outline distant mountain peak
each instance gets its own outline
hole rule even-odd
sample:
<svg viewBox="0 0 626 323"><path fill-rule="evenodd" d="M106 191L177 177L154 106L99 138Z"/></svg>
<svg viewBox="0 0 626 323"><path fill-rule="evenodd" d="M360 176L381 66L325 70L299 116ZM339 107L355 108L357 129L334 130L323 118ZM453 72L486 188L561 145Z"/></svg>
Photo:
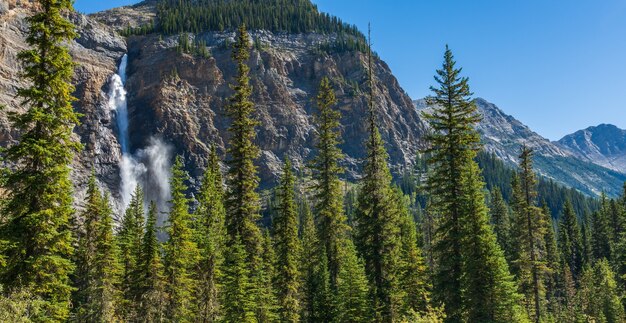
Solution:
<svg viewBox="0 0 626 323"><path fill-rule="evenodd" d="M570 150L579 158L626 174L626 130L618 128L617 126L603 123L597 126L592 126L565 136L557 142L558 144Z"/></svg>

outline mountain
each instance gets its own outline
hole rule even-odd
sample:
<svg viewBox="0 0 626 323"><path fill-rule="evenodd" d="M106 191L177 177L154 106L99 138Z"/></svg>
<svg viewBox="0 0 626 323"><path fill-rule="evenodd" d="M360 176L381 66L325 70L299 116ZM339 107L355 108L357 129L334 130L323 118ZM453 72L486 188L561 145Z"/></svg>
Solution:
<svg viewBox="0 0 626 323"><path fill-rule="evenodd" d="M610 169L597 165L589 160L581 158L567 147L553 142L541 136L513 117L506 114L494 104L478 97L474 101L483 118L477 127L480 133L484 148L488 153L492 153L509 165L518 165L518 156L523 145L531 147L535 152L535 168L538 173L563 185L574 188L589 195L597 195L604 191L611 196L616 196L622 193L622 186L626 179L626 175ZM417 110L429 109L424 99L414 101Z"/></svg>
<svg viewBox="0 0 626 323"><path fill-rule="evenodd" d="M566 148L570 151L578 158L622 173L626 173L626 131L610 124L601 124L601 125L589 127L566 136L559 140L558 144Z"/></svg>
<svg viewBox="0 0 626 323"><path fill-rule="evenodd" d="M79 193L83 192L89 168L93 165L100 181L119 202L125 198L119 189L124 185L124 176L135 176L138 181L152 181L156 179L166 188L168 179L159 180L158 171L149 171L154 167L162 169L168 166L173 154L185 156L186 168L192 176L192 186L196 186L207 162L211 144L217 145L219 154L225 155L229 121L224 110L232 91L229 86L235 72L230 47L235 35L232 26L221 26L224 31L212 30L211 26L195 32L180 31L168 32L154 30L154 22L163 19L178 21L160 4L168 2L145 1L137 5L110 10L90 16L75 14L71 18L78 26L79 38L71 44L72 53L79 64L76 69L77 98L76 109L84 115L82 123L75 131L85 148L75 165L77 176L73 176ZM303 168L314 155L315 137L314 116L316 109L315 98L321 77L329 77L337 96L337 107L342 113L341 127L348 179L358 177L360 161L364 156L363 142L367 135L365 119L367 106L365 91L367 87L366 56L362 51L363 35L351 27L330 16L319 14L309 1L297 0L309 4L304 14L307 19L319 19L319 24L309 26L290 23L291 16L272 21L287 22L269 30L250 30L254 41L249 65L253 96L260 124L257 128L257 141L261 149L258 165L262 187L271 187L280 172L281 160L288 155L296 166ZM414 163L418 150L425 147L423 137L427 127L385 62L375 57L373 64L382 136L386 141L392 168L397 171ZM1 35L0 104L8 105L9 111L22 109L14 98L15 90L19 85L19 65L14 56L24 48L25 18L29 13L29 8L13 6L0 15L0 26L5 26ZM118 100L127 106L129 159L121 154ZM19 136L12 132L4 111L0 111L0 142L4 146ZM207 6L224 3L256 5L256 1L202 2ZM236 17L228 7L221 12L221 18ZM162 142L169 149L157 149L154 142ZM124 65L123 72L117 70L118 65ZM119 88L121 78L125 81L123 88ZM179 1L171 1L171 6L176 6Z"/></svg>

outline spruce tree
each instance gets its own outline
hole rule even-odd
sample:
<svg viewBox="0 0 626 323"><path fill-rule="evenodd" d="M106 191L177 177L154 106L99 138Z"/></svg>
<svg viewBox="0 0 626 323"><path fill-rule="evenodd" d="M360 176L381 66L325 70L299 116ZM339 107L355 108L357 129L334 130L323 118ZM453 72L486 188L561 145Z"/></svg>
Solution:
<svg viewBox="0 0 626 323"><path fill-rule="evenodd" d="M623 307L621 303L621 291L618 289L614 274L607 260L602 258L591 268L585 269L580 280L580 287L577 298L582 311L585 315L584 319L588 322L602 322L613 323L624 322L626 318Z"/></svg>
<svg viewBox="0 0 626 323"><path fill-rule="evenodd" d="M473 127L480 119L475 106L469 99L471 94L467 78L460 76L461 70L456 68L451 51L446 47L443 66L437 73L436 80L440 88L430 87L435 95L429 98L429 104L436 106L432 112L424 113L434 131L429 136L431 146L428 151L432 156L429 161L432 171L428 179L428 187L435 209L441 216L437 228L433 250L435 257L434 297L436 301L444 305L448 322L475 321L504 321L519 320L519 309L516 303L518 298L503 254L489 225L483 191L484 184L479 175L479 170L474 158L479 147L479 134Z"/></svg>
<svg viewBox="0 0 626 323"><path fill-rule="evenodd" d="M343 240L347 239L346 234L348 227L346 223L346 218L343 208L343 197L341 183L339 176L344 170L338 162L344 157L338 146L340 142L339 126L340 112L331 109L336 102L334 93L328 78L323 78L320 84L317 100L318 113L316 117L319 138L316 146L318 153L313 162L313 177L314 181L313 188L315 200L315 209L318 226L319 243L325 245L322 249L326 252L331 288L335 290L340 264L339 255Z"/></svg>
<svg viewBox="0 0 626 323"><path fill-rule="evenodd" d="M223 185L220 167L215 147L214 145L211 150L208 167L205 172L198 200L198 207L194 215L196 219L194 226L195 239L200 251L200 260L196 266L195 273L198 284L196 299L197 313L195 321L200 322L213 322L219 319L221 315L220 295L225 246L227 237L225 222L225 209L223 203Z"/></svg>
<svg viewBox="0 0 626 323"><path fill-rule="evenodd" d="M164 258L165 288L168 297L165 309L165 318L180 322L194 321L192 310L194 302L194 294L197 283L193 276L193 270L199 259L199 253L196 243L193 239L193 233L191 227L191 216L189 212L189 201L185 194L187 187L185 182L188 178L184 168L182 157L178 156L172 168L170 183L171 196L169 217L167 221L166 232L170 236L164 246L165 254Z"/></svg>
<svg viewBox="0 0 626 323"><path fill-rule="evenodd" d="M231 237L239 236L248 254L247 258L250 263L259 261L252 258L259 258L262 237L256 222L259 218L260 198L256 191L259 180L254 162L260 152L254 141L256 136L255 127L258 123L253 117L254 105L250 100L252 88L249 84L249 68L246 64L250 54L250 39L244 25L241 25L237 33L236 41L233 47L232 59L237 63L237 72L235 80L231 87L235 92L231 98L228 108L228 113L232 120L229 130L231 137L228 150L230 157L228 161L229 169L227 179L226 207L228 216L227 225L228 231Z"/></svg>
<svg viewBox="0 0 626 323"><path fill-rule="evenodd" d="M335 297L336 303L336 307L334 315L334 321L341 322L371 322L374 317L371 311L371 303L369 300L369 289L363 261L357 257L356 251L352 241L347 239L342 241L346 244L341 247L340 259L341 265L338 273L337 282L337 288Z"/></svg>
<svg viewBox="0 0 626 323"><path fill-rule="evenodd" d="M545 218L543 222L545 227L544 232L545 258L546 268L545 281L544 283L546 292L547 306L548 313L555 313L560 307L558 284L560 272L560 254L558 250L557 243L556 234L550 211L545 200L542 204L542 214Z"/></svg>
<svg viewBox="0 0 626 323"><path fill-rule="evenodd" d="M582 241L581 232L577 217L569 200L566 200L559 225L558 238L559 246L562 258L571 273L573 280L577 282L582 272L582 267L583 263L582 258Z"/></svg>
<svg viewBox="0 0 626 323"><path fill-rule="evenodd" d="M77 289L75 294L74 301L75 314L72 319L79 322L110 322L118 319L117 312L118 299L119 295L117 289L120 270L117 258L117 250L113 234L113 225L108 196L103 196L97 186L94 173L88 183L86 207L82 214L84 231L79 240L75 259L77 268L75 275L75 285Z"/></svg>
<svg viewBox="0 0 626 323"><path fill-rule="evenodd" d="M139 277L140 273L139 262L142 252L142 238L144 234L143 226L144 222L144 215L143 192L140 186L136 186L130 202L125 212L117 237L118 244L120 249L120 261L122 268L121 290L124 301L120 304L123 317L128 320L133 320L137 313L137 306L140 302L141 291L141 287L139 283Z"/></svg>
<svg viewBox="0 0 626 323"><path fill-rule="evenodd" d="M247 254L241 241L237 235L233 238L229 238L228 244L229 246L228 251L225 256L224 275L224 285L222 294L223 318L223 322L251 323L256 322L255 301L250 292L251 286L249 269L246 260Z"/></svg>
<svg viewBox="0 0 626 323"><path fill-rule="evenodd" d="M512 256L511 225L509 210L508 206L503 198L499 188L494 188L491 194L490 217L494 232L497 238L497 242L504 252L507 260L510 263Z"/></svg>
<svg viewBox="0 0 626 323"><path fill-rule="evenodd" d="M302 307L303 311L301 316L304 322L329 322L332 318L332 295L330 290L330 286L326 254L319 242L313 216L307 203L305 201L302 206L301 229L302 252L301 263L303 298L303 303Z"/></svg>
<svg viewBox="0 0 626 323"><path fill-rule="evenodd" d="M26 43L31 47L17 54L24 70L22 76L28 85L18 90L18 96L27 110L23 113L9 113L9 120L14 131L20 133L19 141L1 152L3 165L12 165L10 169L3 169L1 182L6 195L2 210L3 217L0 229L1 250L5 263L0 270L0 282L4 287L4 293L16 292L26 289L35 297L41 297L43 310L33 319L40 321L55 320L62 321L68 318L71 293L70 275L74 268L72 261L73 239L70 227L70 221L74 211L72 207L72 184L70 180L70 166L75 154L82 147L72 136L72 130L78 122L78 115L73 110L72 105L74 88L71 84L74 64L66 44L75 38L74 25L63 16L73 10L71 0L41 0L33 16L27 18L28 28Z"/></svg>
<svg viewBox="0 0 626 323"><path fill-rule="evenodd" d="M420 249L417 242L417 229L413 217L409 211L402 192L400 189L395 189L395 201L396 207L400 212L400 223L399 223L401 242L400 256L399 287L401 291L402 300L401 305L401 316L406 317L413 313L425 313L429 310L430 304L430 289L428 268L425 263Z"/></svg>
<svg viewBox="0 0 626 323"><path fill-rule="evenodd" d="M590 236L591 247L593 258L598 260L603 259L611 260L612 250L611 214L610 203L605 193L601 195L600 205L601 205L600 209L592 214L591 219L591 230L585 227L585 231L591 231L591 233L584 236Z"/></svg>
<svg viewBox="0 0 626 323"><path fill-rule="evenodd" d="M252 278L254 282L252 287L253 293L256 297L255 302L256 320L259 322L274 322L278 321L278 303L274 285L276 274L276 255L274 251L271 237L268 230L265 230L262 243L262 254L260 270L252 274Z"/></svg>
<svg viewBox="0 0 626 323"><path fill-rule="evenodd" d="M537 206L537 180L533 170L532 159L533 153L530 148L523 146L520 156L520 169L517 184L513 187L514 201L514 234L513 239L517 251L514 255L512 270L518 279L520 293L524 296L528 314L536 323L542 319L542 308L545 296L545 292L543 284L546 270L543 254L545 249L544 241L545 237L545 218L542 213L542 209Z"/></svg>
<svg viewBox="0 0 626 323"><path fill-rule="evenodd" d="M300 269L301 243L298 237L298 214L297 205L295 199L295 178L292 172L290 159L286 159L283 169L283 173L280 185L279 196L280 206L278 214L273 223L275 242L275 251L277 255L277 275L276 282L279 305L279 317L281 322L299 322L301 311L301 276Z"/></svg>
<svg viewBox="0 0 626 323"><path fill-rule="evenodd" d="M355 220L356 226L356 233L355 238L358 249L363 257L370 284L375 317L376 321L388 320L393 321L398 320L400 304L399 269L400 245L401 247L399 212L393 200L393 192L391 186L391 175L387 162L388 156L377 125L377 114L375 104L373 70L371 52L371 47L368 52L369 98L369 112L367 120L369 136L365 144L367 152Z"/></svg>
<svg viewBox="0 0 626 323"><path fill-rule="evenodd" d="M144 235L142 241L142 253L139 263L140 277L141 294L137 319L140 322L160 322L164 320L165 293L164 286L163 266L161 258L161 248L157 236L157 208L156 204L153 200L150 205L146 221Z"/></svg>

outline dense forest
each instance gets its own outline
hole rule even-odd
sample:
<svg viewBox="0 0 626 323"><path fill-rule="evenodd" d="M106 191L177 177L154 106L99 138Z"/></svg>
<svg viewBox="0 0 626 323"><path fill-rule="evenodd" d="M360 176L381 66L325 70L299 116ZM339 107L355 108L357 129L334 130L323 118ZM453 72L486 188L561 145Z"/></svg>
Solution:
<svg viewBox="0 0 626 323"><path fill-rule="evenodd" d="M422 116L431 123L430 144L413 170L394 182L387 162L388 156L379 128L370 42L368 46L368 82L364 87L369 106L363 120L368 130L361 180L349 186L342 180L340 116L331 78L321 78L316 98L316 155L308 167L313 177L304 184L288 157L284 159L281 179L274 192L270 222L261 221L263 203L258 189L255 105L247 65L252 43L244 25L238 26L231 59L237 70L228 104L229 136L227 155L220 157L214 147L198 193L190 198L184 157L178 155L171 170L169 210L165 226L157 227L157 208L154 202L144 203L143 188L138 186L119 223L115 223L109 194L101 190L93 173L81 211L74 208L70 164L81 146L71 134L80 117L72 108L72 73L74 64L65 44L77 35L64 13L72 8L71 0L40 0L41 10L29 19L28 49L19 54L29 85L18 92L27 112L9 115L14 129L21 133L20 140L1 152L7 166L1 171L0 252L0 321L7 322L523 322L625 322L626 275L626 195L613 200L603 196L597 201L540 178L533 172L533 151L525 146L519 153L519 169L512 170L481 150L480 137L474 126L481 119L472 100L468 77L464 77L447 46L428 101L438 107ZM192 6L204 1L172 1L172 8ZM315 19L302 24L279 28L315 28ZM172 32L194 32L183 27ZM183 43L181 51L193 49ZM242 2L254 7L257 1Z"/></svg>

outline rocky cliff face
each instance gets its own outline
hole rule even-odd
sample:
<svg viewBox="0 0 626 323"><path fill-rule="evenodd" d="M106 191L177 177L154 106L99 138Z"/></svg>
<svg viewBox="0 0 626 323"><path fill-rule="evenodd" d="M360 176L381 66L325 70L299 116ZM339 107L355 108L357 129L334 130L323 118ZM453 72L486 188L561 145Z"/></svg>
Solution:
<svg viewBox="0 0 626 323"><path fill-rule="evenodd" d="M119 157L119 147L112 128L112 117L107 106L108 99L106 92L109 78L116 68L117 62L126 50L126 41L112 29L94 20L79 14L74 14L70 17L77 26L78 38L70 44L71 53L77 64L75 70L74 83L76 88L75 95L78 99L75 105L76 110L83 115L81 123L75 130L76 136L84 145L85 149L77 156L73 166L72 178L76 185L76 193L80 198L84 192L86 180L93 164L103 185L113 189L118 186L117 168ZM0 104L7 107L0 111L0 145L5 146L15 141L20 135L11 128L7 118L7 111L23 111L24 108L16 96L17 88L27 85L20 76L21 66L17 59L17 54L28 47L24 40L27 30L26 17L32 14L33 6L29 1L14 1L0 4Z"/></svg>
<svg viewBox="0 0 626 323"><path fill-rule="evenodd" d="M257 110L256 116L260 123L257 129L257 142L262 151L258 164L263 187L267 187L273 183L280 171L280 166L284 156L289 156L297 167L303 167L314 154L315 130L313 116L316 112L315 98L320 80L325 76L330 77L338 99L337 107L342 113L343 150L347 156L346 163L349 178L358 177L359 161L364 155L366 97L362 89L366 89L366 56L358 52L326 53L317 49L319 44L332 40L333 35L307 34L276 34L264 31L255 31L250 34L255 42L249 63L251 70L251 83L254 89L252 98ZM208 58L177 52L176 47L179 36L133 36L128 39L129 62L127 88L129 93L130 129L131 147L140 150L151 136L159 136L175 147L175 151L185 157L188 169L194 178L200 176L206 163L210 145L217 144L219 153L224 153L228 136L227 129L229 122L225 109L232 92L228 85L233 79L235 72L228 44L234 41L234 33L209 32L191 36L193 42L204 40L212 56ZM423 147L422 136L425 126L406 95L385 63L376 58L374 68L380 122L392 165L396 170L412 164L418 149ZM118 15L144 16L132 13L135 9L141 12L150 11L151 2L143 5L101 13L94 17L106 21L119 21Z"/></svg>
<svg viewBox="0 0 626 323"><path fill-rule="evenodd" d="M559 140L558 144L567 148L578 158L622 173L626 173L626 131L610 124L600 124L602 125L587 128L566 136Z"/></svg>
<svg viewBox="0 0 626 323"><path fill-rule="evenodd" d="M474 102L483 118L477 127L481 135L481 140L486 151L495 155L510 165L517 165L520 152L523 145L530 147L535 151L535 168L537 172L566 186L575 188L587 194L597 195L604 191L611 195L617 195L621 193L621 188L626 176L612 170L597 165L575 153L566 147L552 142L536 133L518 120L511 116L506 114L494 104L478 97ZM416 108L420 110L429 108L423 99L414 101Z"/></svg>

